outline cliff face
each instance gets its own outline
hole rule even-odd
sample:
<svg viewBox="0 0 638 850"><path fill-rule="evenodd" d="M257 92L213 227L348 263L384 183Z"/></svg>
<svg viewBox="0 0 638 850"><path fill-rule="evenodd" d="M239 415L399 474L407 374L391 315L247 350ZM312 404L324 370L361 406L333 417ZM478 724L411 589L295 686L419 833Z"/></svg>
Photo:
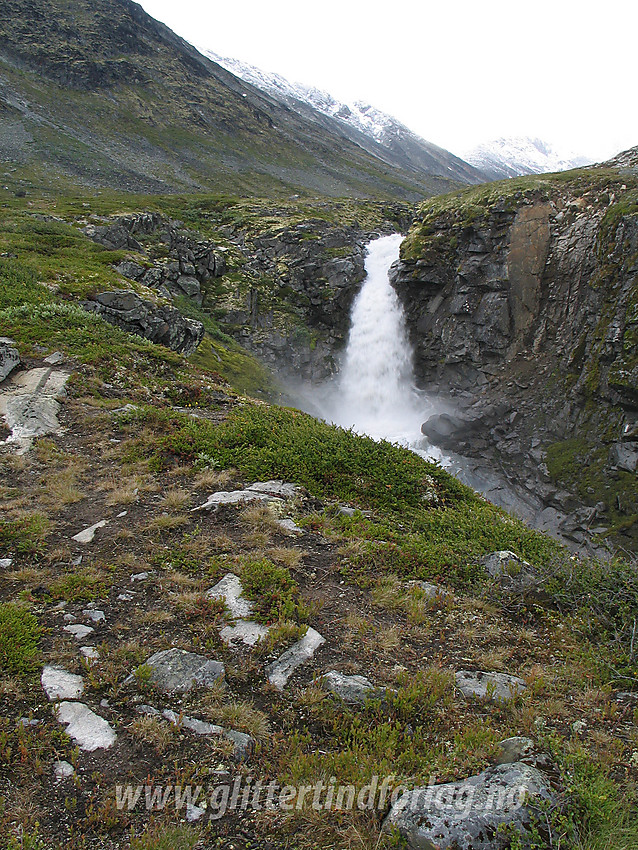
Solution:
<svg viewBox="0 0 638 850"><path fill-rule="evenodd" d="M635 150L606 166L542 178L525 178L465 192L423 205L419 221L402 247L402 259L394 271L394 283L406 307L421 385L451 395L463 409L460 427L475 436L460 443L464 452L490 454L513 478L541 496L549 507L574 509L578 503L590 504L589 524L630 534L638 515L636 472L638 461L638 179Z"/></svg>

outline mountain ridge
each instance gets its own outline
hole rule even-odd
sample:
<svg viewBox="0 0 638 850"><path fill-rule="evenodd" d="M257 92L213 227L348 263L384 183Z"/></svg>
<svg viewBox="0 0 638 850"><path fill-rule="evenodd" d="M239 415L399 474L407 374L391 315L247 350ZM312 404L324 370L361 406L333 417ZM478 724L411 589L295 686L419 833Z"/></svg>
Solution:
<svg viewBox="0 0 638 850"><path fill-rule="evenodd" d="M335 98L328 92L313 86L292 82L277 73L266 72L255 66L237 59L221 56L214 51L202 48L204 53L227 70L299 111L308 107L338 121L344 130L357 131L392 153L403 167L429 171L442 177L450 177L469 184L485 182L485 174L449 151L420 137L396 118L371 105L361 101L346 103ZM355 139L362 142L358 134Z"/></svg>
<svg viewBox="0 0 638 850"><path fill-rule="evenodd" d="M132 191L221 190L262 194L301 191L311 194L398 197L416 200L460 185L456 180L401 167L379 147L366 149L342 132L340 125L324 115L321 121L308 119L215 64L130 0L79 0L71 6L61 0L4 0L0 30L0 103L12 117L13 131L3 130L2 141L7 159L22 168L28 181L61 177Z"/></svg>

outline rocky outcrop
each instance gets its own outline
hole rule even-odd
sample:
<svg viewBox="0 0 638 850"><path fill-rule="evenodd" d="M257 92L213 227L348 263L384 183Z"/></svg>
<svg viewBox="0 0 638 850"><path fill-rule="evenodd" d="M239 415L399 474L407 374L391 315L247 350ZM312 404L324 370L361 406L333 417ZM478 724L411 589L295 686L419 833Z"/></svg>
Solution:
<svg viewBox="0 0 638 850"><path fill-rule="evenodd" d="M638 466L638 212L633 188L638 182L627 154L621 171L591 169L587 178L580 171L571 179L535 178L533 187L515 180L457 198L424 205L421 220L403 243L401 260L392 270L393 283L405 307L420 385L449 398L449 409L424 423L423 430L431 442L464 455L483 459L541 502L540 508L565 513L583 512L561 530L576 543L583 543L588 527L606 530L615 525L630 533L626 518L638 514L636 493L622 473L632 474ZM578 471L580 465L597 470L586 485Z"/></svg>
<svg viewBox="0 0 638 850"><path fill-rule="evenodd" d="M556 796L547 779L538 769L521 762L492 767L463 781L412 789L404 793L392 807L384 823L385 831L398 830L411 850L493 850L509 846L514 834L524 842L532 837L531 828L538 820L539 804L553 802Z"/></svg>
<svg viewBox="0 0 638 850"><path fill-rule="evenodd" d="M222 276L226 270L225 249L205 240L185 229L181 222L170 220L157 213L139 213L104 220L104 224L90 224L84 227L83 232L94 241L111 250L129 249L139 253L147 253L149 259L142 263L135 259L126 259L115 265L115 270L123 276L156 290L165 297L186 295L201 304L203 296L202 290L213 278ZM154 242L149 244L150 236Z"/></svg>
<svg viewBox="0 0 638 850"><path fill-rule="evenodd" d="M19 353L13 341L5 337L0 337L0 382L4 381L8 376L20 363Z"/></svg>
<svg viewBox="0 0 638 850"><path fill-rule="evenodd" d="M169 305L160 306L142 298L128 290L117 290L98 294L93 300L82 302L84 309L98 314L108 322L130 332L187 355L192 353L202 340L204 329L202 323L182 316L175 308Z"/></svg>

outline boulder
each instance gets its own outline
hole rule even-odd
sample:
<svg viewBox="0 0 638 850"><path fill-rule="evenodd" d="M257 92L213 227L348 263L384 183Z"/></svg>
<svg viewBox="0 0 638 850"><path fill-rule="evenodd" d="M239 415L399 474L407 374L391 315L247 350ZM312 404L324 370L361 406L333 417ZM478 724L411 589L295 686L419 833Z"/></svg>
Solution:
<svg viewBox="0 0 638 850"><path fill-rule="evenodd" d="M483 559L482 563L487 573L499 582L503 588L513 593L522 593L536 586L538 582L533 566L511 551L501 550L490 554Z"/></svg>
<svg viewBox="0 0 638 850"><path fill-rule="evenodd" d="M404 838L410 850L496 850L509 846L513 834L525 839L526 833L530 838L535 806L542 802L551 802L555 796L547 779L539 770L524 763L518 762L492 767L482 773L462 781L413 789L404 793L392 807L384 822L384 830L397 829Z"/></svg>
<svg viewBox="0 0 638 850"><path fill-rule="evenodd" d="M4 337L0 337L0 382L4 381L8 376L20 363L19 353L13 340Z"/></svg>
<svg viewBox="0 0 638 850"><path fill-rule="evenodd" d="M142 298L128 290L116 290L97 294L93 300L81 302L84 309L97 314L113 325L179 352L188 355L194 352L203 338L204 328L202 323L182 316L174 307L166 305L160 306Z"/></svg>
<svg viewBox="0 0 638 850"><path fill-rule="evenodd" d="M518 762L525 758L528 758L534 751L534 741L528 737L520 736L514 736L499 742L497 754L494 763L498 765L508 764Z"/></svg>
<svg viewBox="0 0 638 850"><path fill-rule="evenodd" d="M0 387L0 415L4 417L7 426L12 432L5 442L15 445L19 454L27 451L35 437L61 432L61 427L57 418L60 408L59 399L64 395L66 383L69 377L69 373L48 368L35 368L19 374L5 387Z"/></svg>
<svg viewBox="0 0 638 850"><path fill-rule="evenodd" d="M152 683L165 693L186 692L195 686L211 687L223 680L225 671L222 663L209 659L204 656L176 648L172 648L154 653L146 662L145 666L150 669L150 678Z"/></svg>
<svg viewBox="0 0 638 850"><path fill-rule="evenodd" d="M497 701L504 701L512 699L526 689L526 685L523 679L504 673L461 670L455 673L455 680L456 686L464 696Z"/></svg>
<svg viewBox="0 0 638 850"><path fill-rule="evenodd" d="M383 688L375 687L369 679L360 675L345 675L332 669L318 680L324 688L347 703L356 704L364 704L367 699L383 698L387 691Z"/></svg>

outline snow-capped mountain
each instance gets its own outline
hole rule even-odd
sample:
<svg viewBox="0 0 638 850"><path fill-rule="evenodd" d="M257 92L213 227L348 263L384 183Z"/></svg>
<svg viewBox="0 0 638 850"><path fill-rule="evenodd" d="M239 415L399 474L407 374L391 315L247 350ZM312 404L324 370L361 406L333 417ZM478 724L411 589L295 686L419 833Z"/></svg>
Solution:
<svg viewBox="0 0 638 850"><path fill-rule="evenodd" d="M523 137L514 137L510 138L501 138L483 143L462 153L463 158L485 174L489 180L495 180L535 173L547 173L566 170L590 164L594 161L572 153L559 152L551 145L537 138Z"/></svg>
<svg viewBox="0 0 638 850"><path fill-rule="evenodd" d="M462 159L446 150L423 139L395 118L368 104L359 101L351 103L341 102L325 91L300 83L294 83L275 73L270 73L236 59L221 56L210 50L199 48L201 52L234 75L258 88L297 111L302 111L309 118L308 108L338 122L345 135L366 147L366 139L375 143L371 151L379 155L379 146L392 154L392 160L413 171L421 171L464 183L480 183L486 179L482 174Z"/></svg>

